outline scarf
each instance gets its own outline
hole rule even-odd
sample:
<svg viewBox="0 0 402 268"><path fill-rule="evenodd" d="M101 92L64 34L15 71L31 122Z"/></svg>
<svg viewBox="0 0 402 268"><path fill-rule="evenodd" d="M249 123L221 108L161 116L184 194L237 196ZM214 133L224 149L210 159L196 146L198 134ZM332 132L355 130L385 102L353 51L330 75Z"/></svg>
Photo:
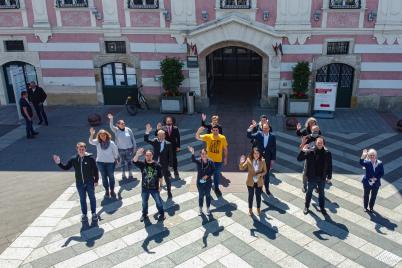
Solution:
<svg viewBox="0 0 402 268"><path fill-rule="evenodd" d="M110 144L110 140L108 140L104 142L101 141L100 144L100 146L102 150L107 150L109 148Z"/></svg>

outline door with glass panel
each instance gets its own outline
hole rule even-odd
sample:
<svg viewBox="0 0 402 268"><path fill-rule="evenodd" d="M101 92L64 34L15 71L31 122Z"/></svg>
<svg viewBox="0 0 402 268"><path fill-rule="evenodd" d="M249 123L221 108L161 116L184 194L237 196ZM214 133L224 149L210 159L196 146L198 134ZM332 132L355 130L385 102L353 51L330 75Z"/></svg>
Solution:
<svg viewBox="0 0 402 268"><path fill-rule="evenodd" d="M120 105L124 104L126 99L130 92L130 91L135 90L137 86L136 71L134 67L131 67L124 63L114 62L104 65L102 68L102 79L103 85L104 105Z"/></svg>

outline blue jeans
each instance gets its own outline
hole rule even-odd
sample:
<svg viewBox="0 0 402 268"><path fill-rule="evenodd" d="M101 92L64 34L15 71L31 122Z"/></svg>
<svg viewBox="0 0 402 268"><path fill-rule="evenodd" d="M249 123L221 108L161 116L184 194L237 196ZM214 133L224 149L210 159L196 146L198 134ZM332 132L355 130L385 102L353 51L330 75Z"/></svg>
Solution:
<svg viewBox="0 0 402 268"><path fill-rule="evenodd" d="M219 186L221 178L221 176L222 162L214 162L215 169L213 175L214 186L215 190L219 190Z"/></svg>
<svg viewBox="0 0 402 268"><path fill-rule="evenodd" d="M211 203L211 192L212 184L211 182L207 182L205 183L197 183L197 187L199 195L198 201L199 205L199 207L203 207L204 195L205 197L206 203L206 207L209 208Z"/></svg>
<svg viewBox="0 0 402 268"><path fill-rule="evenodd" d="M101 175L103 185L106 191L109 191L109 187L111 191L114 191L115 183L114 171L115 167L115 163L97 162L97 166Z"/></svg>
<svg viewBox="0 0 402 268"><path fill-rule="evenodd" d="M148 200L150 195L151 195L155 202L157 208L160 215L164 215L164 210L163 206L162 201L159 190L151 190L142 188L142 194L141 192L142 202L142 212L144 216L148 215Z"/></svg>
<svg viewBox="0 0 402 268"><path fill-rule="evenodd" d="M132 177L132 164L133 152L133 148L129 148L131 149L118 149L120 159L121 163L122 173L123 173L123 177L125 177L126 171L127 169L130 177L131 175Z"/></svg>
<svg viewBox="0 0 402 268"><path fill-rule="evenodd" d="M312 196L312 193L314 189L318 187L318 197L319 207L322 209L324 209L325 205L325 195L324 191L325 187L325 180L308 180L308 187L306 195L305 206L307 208L309 208Z"/></svg>
<svg viewBox="0 0 402 268"><path fill-rule="evenodd" d="M97 212L96 211L96 202L94 184L93 182L89 182L81 185L76 185L77 190L79 195L81 208L82 214L85 215L87 214L87 209L86 196L87 194L90 202L90 206L92 214Z"/></svg>
<svg viewBox="0 0 402 268"><path fill-rule="evenodd" d="M26 127L26 136L29 137L33 137L34 131L33 127L33 123L32 120L28 120L27 118L23 118L25 119Z"/></svg>

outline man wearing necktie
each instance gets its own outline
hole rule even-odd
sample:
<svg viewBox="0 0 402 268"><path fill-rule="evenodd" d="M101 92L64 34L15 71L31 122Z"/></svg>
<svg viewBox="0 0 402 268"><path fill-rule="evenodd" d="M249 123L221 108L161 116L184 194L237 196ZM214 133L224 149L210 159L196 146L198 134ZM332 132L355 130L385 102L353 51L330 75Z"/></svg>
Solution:
<svg viewBox="0 0 402 268"><path fill-rule="evenodd" d="M274 134L270 133L270 127L268 123L262 123L262 130L263 131L259 130L255 133L253 133L253 129L257 127L257 123L253 120L250 126L247 131L247 137L252 140L256 141L256 146L262 153L264 159L266 163L267 171L266 175L264 177L264 184L267 195L271 195L271 192L269 190L269 184L270 180L269 176L270 172L269 172L273 165L276 159L276 138Z"/></svg>
<svg viewBox="0 0 402 268"><path fill-rule="evenodd" d="M144 136L144 141L152 145L154 153L153 160L158 162L161 166L162 170L162 173L166 183L168 195L168 199L172 198L171 187L171 176L169 170L169 166L172 165L173 154L172 145L170 142L165 139L165 131L161 130L157 130L157 138L150 140L149 136L152 130L152 126L150 124L146 124L146 130Z"/></svg>
<svg viewBox="0 0 402 268"><path fill-rule="evenodd" d="M174 125L174 120L171 116L167 116L164 121L164 126L160 123L157 124L157 129L156 131L162 130L165 132L166 140L170 142L172 147L172 161L171 165L174 171L174 174L175 178L180 179L178 171L177 154L180 150L180 134L179 129L178 127Z"/></svg>

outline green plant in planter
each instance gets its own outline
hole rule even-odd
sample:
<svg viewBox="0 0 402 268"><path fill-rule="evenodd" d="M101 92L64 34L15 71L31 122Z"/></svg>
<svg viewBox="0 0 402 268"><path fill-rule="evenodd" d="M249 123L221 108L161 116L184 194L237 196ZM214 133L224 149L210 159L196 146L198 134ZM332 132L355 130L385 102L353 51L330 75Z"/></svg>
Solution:
<svg viewBox="0 0 402 268"><path fill-rule="evenodd" d="M292 83L293 94L289 97L293 98L304 99L308 97L306 93L307 93L309 84L309 78L311 74L309 63L305 61L301 61L303 62L298 62L293 68L293 85Z"/></svg>
<svg viewBox="0 0 402 268"><path fill-rule="evenodd" d="M180 96L179 88L184 80L184 76L182 72L183 64L179 59L175 58L170 58L166 57L165 59L160 62L160 68L162 75L161 79L164 90L163 96Z"/></svg>

